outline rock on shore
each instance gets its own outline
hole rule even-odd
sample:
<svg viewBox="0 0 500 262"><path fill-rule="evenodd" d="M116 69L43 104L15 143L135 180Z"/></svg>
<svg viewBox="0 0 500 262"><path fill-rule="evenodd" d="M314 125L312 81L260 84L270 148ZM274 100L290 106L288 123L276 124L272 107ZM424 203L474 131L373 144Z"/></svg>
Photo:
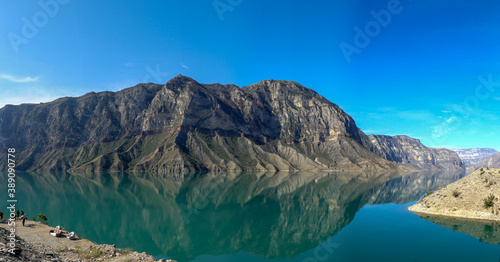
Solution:
<svg viewBox="0 0 500 262"><path fill-rule="evenodd" d="M414 205L407 209L417 214L422 214L462 218L474 220L481 220L500 221L500 169L496 169L480 168L469 175L421 199Z"/></svg>

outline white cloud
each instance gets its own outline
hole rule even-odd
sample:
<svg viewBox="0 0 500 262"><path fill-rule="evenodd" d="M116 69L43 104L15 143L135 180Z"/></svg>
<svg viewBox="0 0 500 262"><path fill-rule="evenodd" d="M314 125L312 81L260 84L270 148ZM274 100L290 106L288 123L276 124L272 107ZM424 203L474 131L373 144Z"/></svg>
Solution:
<svg viewBox="0 0 500 262"><path fill-rule="evenodd" d="M31 103L38 104L42 102L49 102L59 98L59 96L53 95L34 95L30 96L23 96L9 97L5 99L4 98L0 98L0 108L3 108L6 104L14 105L27 104Z"/></svg>
<svg viewBox="0 0 500 262"><path fill-rule="evenodd" d="M375 112L371 112L366 114L371 118L376 119L394 119L399 118L397 119L411 120L429 122L437 117L428 110L407 110L401 111L395 108L380 108Z"/></svg>
<svg viewBox="0 0 500 262"><path fill-rule="evenodd" d="M135 64L131 62L128 62L124 64L126 67L133 67Z"/></svg>
<svg viewBox="0 0 500 262"><path fill-rule="evenodd" d="M0 74L0 79L4 79L11 82L20 83L33 82L38 81L38 78L40 77L17 77L12 75L4 74Z"/></svg>
<svg viewBox="0 0 500 262"><path fill-rule="evenodd" d="M15 89L0 89L0 108L1 108L8 104L11 105L18 105L27 103L31 103L38 104L42 102L50 102L57 99L61 97L72 96L72 97L79 96L83 95L83 92L73 89L65 87L50 86L50 87L38 85L34 84L36 85L22 86Z"/></svg>
<svg viewBox="0 0 500 262"><path fill-rule="evenodd" d="M184 68L187 69L189 69L189 67L181 63L180 65Z"/></svg>
<svg viewBox="0 0 500 262"><path fill-rule="evenodd" d="M448 135L460 126L460 119L454 115L450 116L445 121L438 125L432 127L432 137L435 138L440 138L444 137Z"/></svg>

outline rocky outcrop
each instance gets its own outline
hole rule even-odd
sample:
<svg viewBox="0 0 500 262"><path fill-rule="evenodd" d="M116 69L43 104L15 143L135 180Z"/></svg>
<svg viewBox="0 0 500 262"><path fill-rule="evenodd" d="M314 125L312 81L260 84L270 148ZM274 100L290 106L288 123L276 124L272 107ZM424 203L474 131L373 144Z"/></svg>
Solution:
<svg viewBox="0 0 500 262"><path fill-rule="evenodd" d="M452 170L465 170L465 167L462 161L456 152L446 149L441 149L429 148L425 146L417 139L411 138L407 136L396 136L374 135L369 136L371 142L375 148L374 152L375 152L387 160L402 164L415 169L429 169Z"/></svg>
<svg viewBox="0 0 500 262"><path fill-rule="evenodd" d="M419 200L416 204L407 209L418 214L453 217L477 220L483 220L500 221L500 207L499 203L500 191L500 169L491 169L481 168L469 175Z"/></svg>
<svg viewBox="0 0 500 262"><path fill-rule="evenodd" d="M500 168L500 153L499 153L483 160L474 166L475 169L480 168Z"/></svg>
<svg viewBox="0 0 500 262"><path fill-rule="evenodd" d="M491 148L467 148L465 149L453 149L460 157L464 163L466 167L470 167L474 166L483 160L492 156L498 153L500 153L496 150Z"/></svg>
<svg viewBox="0 0 500 262"><path fill-rule="evenodd" d="M0 142L2 146L16 149L19 170L36 170L133 171L174 172L200 170L392 170L401 167L380 157L368 138L356 125L353 119L337 106L315 92L295 82L268 80L242 88L233 85L201 84L190 78L178 75L164 85L152 84L142 84L117 92L89 93L83 96L61 98L52 102L35 105L6 106L0 110ZM0 165L5 166L6 150L0 151Z"/></svg>

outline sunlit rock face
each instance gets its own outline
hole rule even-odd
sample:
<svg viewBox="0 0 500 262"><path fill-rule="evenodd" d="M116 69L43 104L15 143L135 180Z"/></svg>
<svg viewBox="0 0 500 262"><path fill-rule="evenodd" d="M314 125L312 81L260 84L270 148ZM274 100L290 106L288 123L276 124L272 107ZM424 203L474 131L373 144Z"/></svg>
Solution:
<svg viewBox="0 0 500 262"><path fill-rule="evenodd" d="M371 142L375 147L381 156L388 160L403 164L409 167L420 169L460 170L465 170L465 166L457 153L451 150L440 148L439 149L426 147L417 139L411 138L407 136L396 136L374 135L369 136Z"/></svg>

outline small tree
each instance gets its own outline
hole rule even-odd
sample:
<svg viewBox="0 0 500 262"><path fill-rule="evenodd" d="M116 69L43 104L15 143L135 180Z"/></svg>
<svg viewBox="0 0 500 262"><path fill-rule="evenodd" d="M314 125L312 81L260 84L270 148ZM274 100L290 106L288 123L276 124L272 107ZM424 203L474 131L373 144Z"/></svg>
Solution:
<svg viewBox="0 0 500 262"><path fill-rule="evenodd" d="M41 223L46 225L48 224L47 220L48 220L45 214L41 213L37 215L38 219L42 222Z"/></svg>

